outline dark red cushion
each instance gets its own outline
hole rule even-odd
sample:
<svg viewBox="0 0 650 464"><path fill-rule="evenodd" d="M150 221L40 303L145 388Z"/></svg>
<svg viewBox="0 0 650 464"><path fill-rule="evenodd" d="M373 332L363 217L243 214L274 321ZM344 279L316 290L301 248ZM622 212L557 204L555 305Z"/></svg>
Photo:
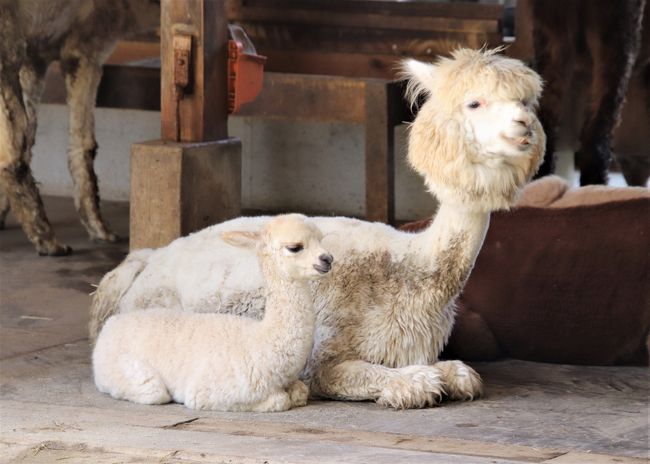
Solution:
<svg viewBox="0 0 650 464"><path fill-rule="evenodd" d="M459 315L445 355L471 360L488 360L503 356L538 361L580 364L647 364L650 315L648 259L650 251L650 200L645 198L566 208L521 208L493 214L487 236L465 289L459 300ZM426 227L426 221L405 226L411 231Z"/></svg>

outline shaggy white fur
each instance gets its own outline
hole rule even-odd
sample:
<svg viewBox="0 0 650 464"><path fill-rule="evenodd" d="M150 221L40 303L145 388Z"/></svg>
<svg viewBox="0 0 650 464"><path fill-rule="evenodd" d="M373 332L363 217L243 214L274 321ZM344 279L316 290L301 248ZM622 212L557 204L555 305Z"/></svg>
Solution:
<svg viewBox="0 0 650 464"><path fill-rule="evenodd" d="M540 77L517 60L506 58L493 51L460 50L434 64L407 61L405 68L413 101L423 94L428 97L411 128L408 159L442 203L431 227L419 234L402 233L386 225L347 218L316 217L310 220L325 234L323 243L337 258L330 280L312 283L317 314L315 344L302 376L314 395L347 400L374 400L397 409L435 405L444 394L453 399L470 399L482 394L479 374L459 361L438 362L438 356L452 329L454 318L454 301L468 277L487 230L490 211L509 207L515 200L519 189L532 177L542 158L545 137L534 111L541 89ZM264 282L254 254L227 246L219 235L228 230L257 230L271 219L267 217L237 219L205 229L148 254L146 259L130 257L101 281L91 307L91 340L108 315L159 306L178 307L187 312L214 311L260 317L264 307Z"/></svg>
<svg viewBox="0 0 650 464"><path fill-rule="evenodd" d="M315 316L312 295L307 281L318 279L331 270L332 257L320 246L321 232L298 214L278 217L266 224L261 233L249 232L227 232L222 237L230 244L255 249L260 262L265 282L266 311L263 319L259 321L223 314L195 314L167 309L159 309L115 315L108 320L98 337L93 356L95 382L98 389L117 398L148 404L157 404L175 401L194 409L207 409L237 411L281 411L306 404L309 389L297 376L305 366L313 341Z"/></svg>

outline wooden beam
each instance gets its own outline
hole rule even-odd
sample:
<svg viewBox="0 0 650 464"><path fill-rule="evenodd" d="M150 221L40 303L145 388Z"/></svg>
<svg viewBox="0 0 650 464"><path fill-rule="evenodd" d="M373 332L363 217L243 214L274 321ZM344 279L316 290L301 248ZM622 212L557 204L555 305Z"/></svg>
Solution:
<svg viewBox="0 0 650 464"><path fill-rule="evenodd" d="M379 81L367 83L364 96L366 121L365 128L365 170L366 220L393 223L395 218L394 185L394 126L391 119L391 109L394 105L386 82Z"/></svg>
<svg viewBox="0 0 650 464"><path fill-rule="evenodd" d="M161 55L162 59L161 80L161 136L163 140L176 140L178 131L182 142L200 142L227 138L227 74L226 70L228 34L226 12L226 0L161 0ZM192 39L190 82L177 105L177 95L174 89L174 36L178 34L189 34Z"/></svg>
<svg viewBox="0 0 650 464"><path fill-rule="evenodd" d="M237 19L245 16L248 11L262 8L276 10L280 16L285 10L310 10L319 13L325 11L335 11L350 15L371 13L389 16L405 15L422 16L432 16L444 18L485 19L501 20L503 14L503 5L472 2L433 2L429 0L390 1L382 0L367 0L361 1L335 0L230 0L228 13L230 19Z"/></svg>
<svg viewBox="0 0 650 464"><path fill-rule="evenodd" d="M256 100L243 106L237 115L274 118L322 121L341 121L357 123L365 122L365 112L363 102L365 87L365 81L361 79L352 79L339 77L306 75L265 73L263 90Z"/></svg>
<svg viewBox="0 0 650 464"><path fill-rule="evenodd" d="M500 28L500 21L496 20L449 18L430 16L401 16L366 13L352 15L331 10L312 12L314 11L294 9L252 8L244 10L241 19L248 21L282 22L290 24L296 23L304 25L327 25L347 27L375 27L385 29L406 29L428 31L432 30L443 31L451 31L480 32L485 33L498 32Z"/></svg>

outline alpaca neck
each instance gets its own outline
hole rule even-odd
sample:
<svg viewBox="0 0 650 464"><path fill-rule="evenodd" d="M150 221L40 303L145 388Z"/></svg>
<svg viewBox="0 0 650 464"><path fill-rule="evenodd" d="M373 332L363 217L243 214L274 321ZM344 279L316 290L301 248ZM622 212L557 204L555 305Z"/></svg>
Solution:
<svg viewBox="0 0 650 464"><path fill-rule="evenodd" d="M426 230L415 237L412 244L412 256L416 257L416 264L420 264L426 270L424 274L437 281L428 283L438 288L437 295L439 300L435 306L439 308L445 305L457 295L464 285L477 257L488 229L490 213L462 207L457 204L450 205L442 202L432 223Z"/></svg>
<svg viewBox="0 0 650 464"><path fill-rule="evenodd" d="M424 258L428 260L453 247L459 246L463 251L463 256L473 262L481 247L489 225L490 213L467 208L459 204L442 203L429 227L414 239L414 246L420 249Z"/></svg>
<svg viewBox="0 0 650 464"><path fill-rule="evenodd" d="M268 272L267 267L263 265L266 284L266 305L265 314L260 326L261 331L260 336L269 347L269 353L275 353L278 359L268 365L272 371L285 377L296 377L303 368L306 362L313 343L315 317L313 305L313 299L309 285L307 281L299 281L281 276L274 272Z"/></svg>

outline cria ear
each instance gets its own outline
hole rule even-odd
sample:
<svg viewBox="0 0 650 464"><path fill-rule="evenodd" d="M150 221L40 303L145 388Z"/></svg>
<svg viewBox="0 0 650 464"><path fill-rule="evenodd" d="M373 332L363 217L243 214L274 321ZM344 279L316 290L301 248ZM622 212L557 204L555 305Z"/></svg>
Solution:
<svg viewBox="0 0 650 464"><path fill-rule="evenodd" d="M414 59L408 59L401 62L401 77L407 79L406 98L413 107L421 95L427 97L432 93L437 66L434 64L422 62Z"/></svg>
<svg viewBox="0 0 650 464"><path fill-rule="evenodd" d="M227 243L231 245L243 248L254 248L259 241L261 236L259 232L251 231L227 231L220 234L221 238Z"/></svg>

